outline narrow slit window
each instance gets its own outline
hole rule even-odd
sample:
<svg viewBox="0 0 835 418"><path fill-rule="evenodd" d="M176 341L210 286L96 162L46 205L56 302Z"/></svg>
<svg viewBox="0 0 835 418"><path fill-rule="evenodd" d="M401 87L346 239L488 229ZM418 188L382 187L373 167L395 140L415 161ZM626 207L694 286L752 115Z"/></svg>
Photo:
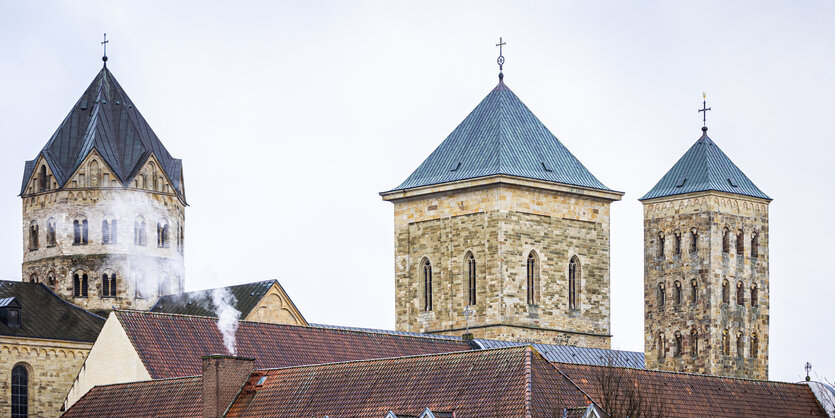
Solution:
<svg viewBox="0 0 835 418"><path fill-rule="evenodd" d="M472 253L468 253L467 258L467 286L468 290L467 294L468 300L468 305L476 305L476 265L474 257Z"/></svg>
<svg viewBox="0 0 835 418"><path fill-rule="evenodd" d="M423 268L424 302L424 311L432 311L432 269L430 261L426 259L423 264Z"/></svg>

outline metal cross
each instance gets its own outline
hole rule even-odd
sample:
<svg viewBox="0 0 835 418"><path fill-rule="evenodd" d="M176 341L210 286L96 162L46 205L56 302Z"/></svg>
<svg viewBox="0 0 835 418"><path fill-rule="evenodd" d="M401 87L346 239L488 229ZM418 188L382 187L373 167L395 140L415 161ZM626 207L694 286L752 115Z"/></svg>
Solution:
<svg viewBox="0 0 835 418"><path fill-rule="evenodd" d="M499 56L497 60L498 65L499 63L501 73L503 66L503 64L505 60L502 54L502 47L507 43L502 41L502 37L500 37L499 43L495 45L498 46L500 50Z"/></svg>
<svg viewBox="0 0 835 418"><path fill-rule="evenodd" d="M465 333L469 333L469 319L470 317L474 312L468 305L463 312L465 316L466 324L466 329Z"/></svg>
<svg viewBox="0 0 835 418"><path fill-rule="evenodd" d="M100 43L104 46L104 55L102 56L106 56L106 44L110 42L106 39L106 33L104 33L103 38L104 36L104 40Z"/></svg>
<svg viewBox="0 0 835 418"><path fill-rule="evenodd" d="M703 92L703 108L699 110L698 111L698 112L703 113L703 126L706 126L706 112L711 110L711 108L707 108L706 105L706 93Z"/></svg>

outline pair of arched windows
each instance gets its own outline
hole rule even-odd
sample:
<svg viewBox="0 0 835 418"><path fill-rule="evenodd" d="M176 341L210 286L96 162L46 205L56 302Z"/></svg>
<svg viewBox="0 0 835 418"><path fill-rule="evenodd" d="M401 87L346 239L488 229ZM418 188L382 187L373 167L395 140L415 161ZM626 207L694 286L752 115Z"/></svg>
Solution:
<svg viewBox="0 0 835 418"><path fill-rule="evenodd" d="M102 297L117 297L117 288L116 273L104 273L102 276Z"/></svg>
<svg viewBox="0 0 835 418"><path fill-rule="evenodd" d="M28 377L29 373L26 367L21 364L19 364L13 367L11 374L11 418L25 418L29 416L28 411Z"/></svg>
<svg viewBox="0 0 835 418"><path fill-rule="evenodd" d="M539 304L540 272L538 255L533 250L528 254L526 266L526 295L527 303L532 305ZM567 272L567 298L569 310L578 310L578 305L577 303L579 291L579 285L581 278L581 267L580 262L577 256L573 256L569 262Z"/></svg>
<svg viewBox="0 0 835 418"><path fill-rule="evenodd" d="M39 246L39 227L36 221L31 221L29 228L29 250L37 250Z"/></svg>
<svg viewBox="0 0 835 418"><path fill-rule="evenodd" d="M169 235L170 229L167 220L163 219L157 223L157 246L160 247L166 248L170 246L169 239Z"/></svg>
<svg viewBox="0 0 835 418"><path fill-rule="evenodd" d="M73 245L87 245L89 241L88 240L88 222L86 218L81 220L77 219L73 221Z"/></svg>
<svg viewBox="0 0 835 418"><path fill-rule="evenodd" d="M102 221L102 244L116 244L118 235L118 224L116 218L109 221L106 219Z"/></svg>
<svg viewBox="0 0 835 418"><path fill-rule="evenodd" d="M138 216L134 222L134 245L146 245L146 224L144 218Z"/></svg>
<svg viewBox="0 0 835 418"><path fill-rule="evenodd" d="M49 190L49 180L47 174L46 165L42 165L39 171L38 176L38 192L44 192Z"/></svg>
<svg viewBox="0 0 835 418"><path fill-rule="evenodd" d="M47 221L47 236L46 234L47 247L51 247L56 245L56 224L54 218L49 218Z"/></svg>
<svg viewBox="0 0 835 418"><path fill-rule="evenodd" d="M74 297L81 297L85 298L88 297L88 274L81 272L76 272L73 276L73 293Z"/></svg>

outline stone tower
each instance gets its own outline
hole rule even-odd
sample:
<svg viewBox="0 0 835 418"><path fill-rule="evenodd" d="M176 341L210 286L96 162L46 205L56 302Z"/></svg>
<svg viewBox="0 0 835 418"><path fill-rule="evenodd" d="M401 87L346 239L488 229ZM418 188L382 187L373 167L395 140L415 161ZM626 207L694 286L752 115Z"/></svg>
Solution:
<svg viewBox="0 0 835 418"><path fill-rule="evenodd" d="M706 126L701 137L641 200L644 210L645 285L645 355L647 368L760 379L768 379L769 296L768 206L771 200L730 160L708 136Z"/></svg>
<svg viewBox="0 0 835 418"><path fill-rule="evenodd" d="M463 312L468 305L473 312L468 327L476 337L520 341L556 343L610 348L609 223L610 203L621 199L622 193L610 190L594 177L538 119L501 80L497 86L401 185L380 195L394 204L395 248L396 328L402 331L438 333L461 336L468 324Z"/></svg>
<svg viewBox="0 0 835 418"><path fill-rule="evenodd" d="M171 156L109 70L104 66L35 159L26 162L20 196L23 204L23 280L44 283L63 298L86 309L101 311L116 308L148 309L160 295L181 292L183 287L184 209L186 204L181 161Z"/></svg>

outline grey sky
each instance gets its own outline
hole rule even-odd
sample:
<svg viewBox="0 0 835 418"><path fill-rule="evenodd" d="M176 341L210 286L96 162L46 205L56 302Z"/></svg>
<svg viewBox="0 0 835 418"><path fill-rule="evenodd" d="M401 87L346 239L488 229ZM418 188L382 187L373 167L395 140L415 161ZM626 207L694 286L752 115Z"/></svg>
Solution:
<svg viewBox="0 0 835 418"><path fill-rule="evenodd" d="M771 307L770 375L774 380L800 380L806 360L820 376L835 378L832 321L835 316L835 275L829 262L834 253L832 116L835 107L833 3L827 2L454 2L175 2L67 1L50 3L0 0L0 175L0 277L19 280L22 243L20 184L24 161L35 156L101 67L101 35L108 31L111 70L171 153L184 161L187 198L186 285L190 290L277 277L310 322L393 328L393 223L391 206L376 194L402 182L497 83L496 40L505 37L505 82L563 143L606 185L627 195L612 206L612 319L615 349L643 350L642 206L637 202L699 137L701 92L708 92L710 136L774 202L770 205Z"/></svg>

